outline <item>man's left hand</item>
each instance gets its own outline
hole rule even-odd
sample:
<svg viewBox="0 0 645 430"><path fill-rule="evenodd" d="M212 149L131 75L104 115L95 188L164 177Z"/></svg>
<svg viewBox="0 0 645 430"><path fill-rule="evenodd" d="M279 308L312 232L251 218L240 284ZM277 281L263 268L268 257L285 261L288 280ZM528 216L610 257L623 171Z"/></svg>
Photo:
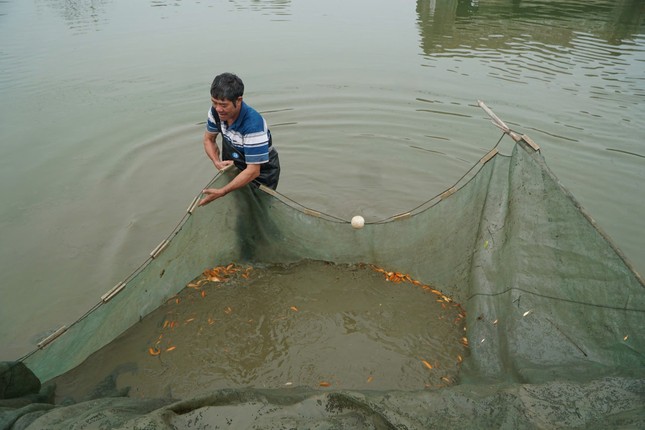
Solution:
<svg viewBox="0 0 645 430"><path fill-rule="evenodd" d="M204 196L199 202L199 206L203 206L215 200L220 197L224 196L227 193L221 188L209 188L202 191Z"/></svg>

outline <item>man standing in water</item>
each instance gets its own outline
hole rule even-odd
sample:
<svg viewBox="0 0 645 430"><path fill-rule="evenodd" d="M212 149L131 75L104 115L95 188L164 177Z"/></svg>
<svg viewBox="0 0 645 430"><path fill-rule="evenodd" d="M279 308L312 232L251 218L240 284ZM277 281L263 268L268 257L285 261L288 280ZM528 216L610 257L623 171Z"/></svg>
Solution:
<svg viewBox="0 0 645 430"><path fill-rule="evenodd" d="M210 188L202 190L204 196L198 204L202 206L250 183L257 185L262 184L273 189L277 188L280 171L280 165L277 151L272 144L271 134L265 120L258 112L243 101L244 85L239 77L231 73L223 73L215 77L210 90L212 105L208 113L207 125L203 140L205 151L219 171L233 163L241 171L234 179L221 188ZM215 139L221 132L222 138L222 148L221 155Z"/></svg>

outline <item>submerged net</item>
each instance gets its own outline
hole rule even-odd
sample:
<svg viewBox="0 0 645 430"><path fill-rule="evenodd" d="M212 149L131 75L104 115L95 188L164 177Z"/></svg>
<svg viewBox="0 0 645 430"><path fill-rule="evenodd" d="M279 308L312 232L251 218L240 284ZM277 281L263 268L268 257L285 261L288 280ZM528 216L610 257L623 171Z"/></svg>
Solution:
<svg viewBox="0 0 645 430"><path fill-rule="evenodd" d="M645 292L643 282L618 250L552 174L528 138L509 133L517 141L509 157L493 149L452 188L410 212L354 230L349 222L312 211L270 190L247 187L199 209L193 204L180 224L137 272L115 287L85 317L57 333L22 360L41 381L49 381L71 371L129 329L172 304L177 294L206 269L235 262L242 267L289 267L307 261L382 268L410 277L458 304L466 317L467 354L454 349L448 353L463 358L449 373L450 383L416 387L381 387L357 383L338 387L316 374L307 382L285 386L284 374L268 386L225 379L194 391L185 386L180 396L169 392L144 398L128 397L111 381L90 400L58 405L14 401L0 416L7 428L65 428L88 425L116 428L178 428L213 425L249 428L422 428L439 427L620 428L645 427ZM140 346L144 354L165 353L172 345L153 342ZM413 351L415 363L431 373L435 363ZM150 339L155 340L167 318L158 316ZM213 185L231 180L231 171L216 176ZM421 289L414 292L436 299L433 291ZM280 310L291 318L297 312L290 308ZM188 286L180 295L184 300L192 290ZM397 318L418 318L408 311ZM444 338L444 345L464 346ZM370 375L362 374L359 379L366 383ZM193 316L180 314L184 323ZM199 375L199 365L191 370Z"/></svg>
<svg viewBox="0 0 645 430"><path fill-rule="evenodd" d="M167 397L184 398L208 393L216 389L254 387L279 388L296 386L315 388L387 390L414 390L445 387L455 383L461 363L468 353L465 340L465 314L460 305L432 288L402 274L387 274L383 269L364 265L340 265L316 261L305 261L295 264L244 268L233 264L210 270L107 346L98 351L73 370L55 379L57 402L80 401L94 396L96 388L108 384L118 391L127 391L131 397Z"/></svg>

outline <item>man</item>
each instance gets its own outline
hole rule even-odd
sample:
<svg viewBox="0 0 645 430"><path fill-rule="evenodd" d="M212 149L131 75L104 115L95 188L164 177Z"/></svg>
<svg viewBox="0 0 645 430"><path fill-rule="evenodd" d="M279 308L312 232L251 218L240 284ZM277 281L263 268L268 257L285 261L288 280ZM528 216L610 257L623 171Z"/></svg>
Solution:
<svg viewBox="0 0 645 430"><path fill-rule="evenodd" d="M239 77L231 73L223 73L215 77L210 89L212 105L208 113L207 125L203 141L206 153L219 171L233 163L241 171L234 179L221 188L210 188L202 190L204 196L198 204L202 206L250 183L257 185L262 184L276 190L279 178L280 168L278 154L272 144L271 134L265 121L259 113L243 101L244 85ZM221 156L216 140L218 134L222 134L222 149Z"/></svg>

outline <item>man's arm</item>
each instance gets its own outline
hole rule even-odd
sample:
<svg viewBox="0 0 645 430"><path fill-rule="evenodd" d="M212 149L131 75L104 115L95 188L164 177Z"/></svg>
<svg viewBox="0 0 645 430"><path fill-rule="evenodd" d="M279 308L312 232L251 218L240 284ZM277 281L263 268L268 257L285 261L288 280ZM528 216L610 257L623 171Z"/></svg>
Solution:
<svg viewBox="0 0 645 430"><path fill-rule="evenodd" d="M223 196L248 184L258 177L260 173L260 164L249 164L246 168L239 173L234 179L222 188L211 188L203 190L204 198L200 199L199 206L205 205L213 201L218 198Z"/></svg>
<svg viewBox="0 0 645 430"><path fill-rule="evenodd" d="M205 130L203 141L205 151L207 155L211 160L217 169L221 170L231 164L232 164L232 160L221 161L219 149L217 145L216 140L218 133L212 133Z"/></svg>

